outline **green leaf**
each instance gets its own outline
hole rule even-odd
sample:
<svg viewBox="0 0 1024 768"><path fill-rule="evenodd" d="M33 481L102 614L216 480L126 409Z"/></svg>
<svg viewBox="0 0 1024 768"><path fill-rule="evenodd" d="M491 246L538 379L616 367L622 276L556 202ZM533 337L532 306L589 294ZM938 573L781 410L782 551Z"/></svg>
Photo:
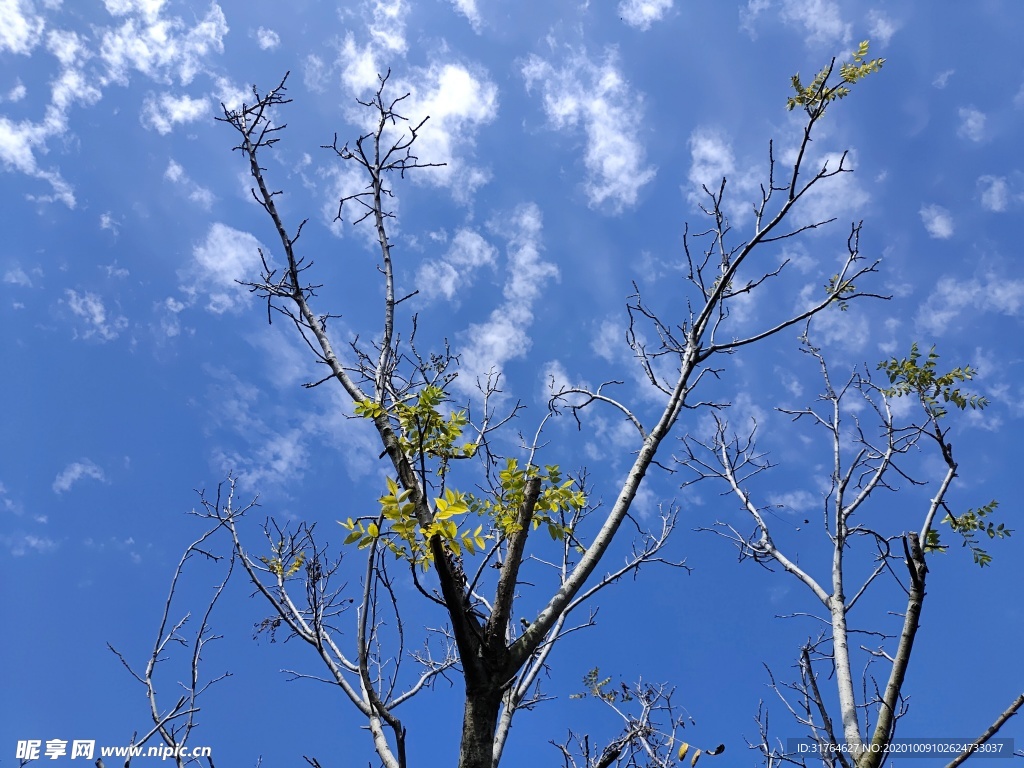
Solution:
<svg viewBox="0 0 1024 768"><path fill-rule="evenodd" d="M358 530L354 530L344 540L343 544L347 545L352 543L358 540L363 536L362 532Z"/></svg>

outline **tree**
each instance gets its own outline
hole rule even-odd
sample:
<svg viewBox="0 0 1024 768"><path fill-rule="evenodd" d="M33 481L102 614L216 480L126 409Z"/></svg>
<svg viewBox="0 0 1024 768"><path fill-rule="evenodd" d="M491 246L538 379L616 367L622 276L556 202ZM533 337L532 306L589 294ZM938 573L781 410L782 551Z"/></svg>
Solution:
<svg viewBox="0 0 1024 768"><path fill-rule="evenodd" d="M851 170L845 155L816 169L806 167L816 125L857 82L882 67L882 59L868 60L865 42L847 63L826 65L807 86L795 76L789 109L801 108L806 116L792 165L781 169L769 142L768 171L747 238L736 241L726 210L726 180L706 193L707 228L684 239L690 293L686 313L668 320L646 302L636 284L627 306L630 322L626 340L661 404L655 411L610 395L617 380L591 389L552 381L550 411L513 456L497 437L523 415L518 405L503 408L497 374L478 382L479 397L456 407L451 388L459 362L449 348L423 354L417 346L418 317L404 313L416 292L399 297L388 229L395 176L428 171L435 164L414 154L416 141L430 127L427 118L413 125L401 112L406 95L393 96L385 73L373 98L364 102L371 128L352 143L327 145L341 163L356 165L366 180L365 190L339 200L338 214L375 228L383 293L380 333L372 340L338 340L329 325L337 315L319 307L312 260L299 243L305 222L287 222L261 159L282 138L287 76L268 92L253 91L253 103L223 112L254 182L253 195L275 230L284 263L261 251L263 273L245 284L266 302L268 320L282 317L293 325L325 373L308 387L341 386L356 416L371 423L390 468L378 508L342 521L348 558L361 552L358 594L350 598L339 583L349 560L329 550L312 524L265 524L266 550L246 545L243 522L256 503L237 502L232 478L211 498L204 495L198 514L229 536L232 555L271 609L262 629L286 632L304 642L323 663L323 680L336 685L363 718L386 768L411 766L398 707L451 673L462 679L465 691L459 765L466 768L498 766L516 714L544 701L538 682L557 643L594 619L575 617L605 589L649 564L669 564L663 550L678 520L678 508L668 507L650 531L630 511L647 473L668 465L666 443L685 414L720 412L726 406L707 393L727 357L805 323L829 308L883 295L862 287L879 266L859 251L860 222L850 226L845 259L822 293L794 313L783 312L755 333L735 334L730 311L742 297L767 291L788 263L766 270L754 257L764 249L833 222L830 218L791 223L808 192ZM541 437L547 419L568 412L582 426L583 411L597 405L612 409L636 429L636 455L608 510L590 501L593 483L584 471L570 475L548 459ZM683 759L689 746L678 747L674 730L655 727L659 715L679 724L669 689L639 685L626 702L640 702L640 716L624 714L625 734L593 753L586 738L578 739L586 765L637 764L670 765ZM723 457L721 466L701 462L695 442L687 464L726 480L758 521L758 509L744 494L737 474L757 459L750 444L731 443L722 420L718 440L704 447ZM416 652L409 652L395 580L405 572L422 598L444 615L446 626L424 631ZM935 420L913 432L892 434L890 445L853 463L884 476L895 456L927 436L945 443ZM823 739L859 747L854 704L843 687L843 735L825 730ZM757 540L738 539L744 553L785 564L761 521ZM623 562L609 565L608 555L629 521L640 531ZM923 550L907 537L913 596L923 589ZM838 648L848 604L827 599ZM152 706L157 732L172 747L184 738L158 726L167 717ZM844 551L843 494L838 493L837 551ZM356 629L345 647L338 625L349 618ZM590 693L614 705L595 674ZM939 546L931 535L932 514L922 530L921 544ZM834 653L844 687L849 677L840 651ZM892 739L892 724L875 728L883 744ZM891 382L917 392L908 373ZM575 764L573 736L560 750ZM959 516L953 529L967 531Z"/></svg>
<svg viewBox="0 0 1024 768"><path fill-rule="evenodd" d="M753 521L754 531L748 535L721 521L713 530L738 545L741 560L750 559L768 569L779 567L809 590L827 615L808 614L818 623L817 635L809 638L800 650L797 683L772 685L793 717L810 732L814 755L830 766L876 768L884 763L892 746L898 720L906 713L904 683L920 623L928 571L926 553L946 551L939 533L940 518L973 554L974 562L984 567L992 558L976 541L979 530L994 540L1011 535L1004 525L984 521L999 505L994 500L976 509L955 512L950 499L952 482L957 476L946 403L960 410L986 407L986 399L963 391L958 385L974 377L970 366L937 373L938 355L932 348L923 364L916 344L906 358L893 358L878 365L888 378L888 388L874 383L870 370L854 371L842 384L834 383L824 356L805 334L803 351L817 362L824 382L819 409L782 410L796 421L807 420L826 435L827 474L824 480L823 529L830 554L826 580L817 578L772 537L771 505L758 505L746 484L772 466L755 446L756 423L744 439L730 434L726 421L716 416L715 436L708 443L689 437L684 462L700 480L713 478L724 483ZM930 499L923 503L918 529L888 533L902 522L879 496L900 491L899 483L928 487L917 454L930 450L938 454L944 470ZM884 617L855 626L850 617L875 580L889 575L905 596L902 619L898 635L886 634ZM768 765L807 763L798 751L769 739L766 716L759 716L761 742L757 745ZM981 737L960 749L952 767L982 747L1024 703L1020 695ZM863 635L879 645L859 648L867 658L859 700L851 661L857 651L852 636ZM823 665L830 671L839 704L839 722L835 722L818 674ZM894 415L894 400L903 397L916 398L921 417L902 421ZM890 664L883 685L870 673L872 661ZM901 493L901 505L908 505L907 493Z"/></svg>

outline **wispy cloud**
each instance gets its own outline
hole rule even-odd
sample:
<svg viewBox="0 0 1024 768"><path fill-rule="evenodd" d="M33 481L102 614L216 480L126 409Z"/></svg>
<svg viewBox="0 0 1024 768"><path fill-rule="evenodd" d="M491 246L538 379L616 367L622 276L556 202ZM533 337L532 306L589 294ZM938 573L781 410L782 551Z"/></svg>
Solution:
<svg viewBox="0 0 1024 768"><path fill-rule="evenodd" d="M881 11L871 9L868 13L868 20L870 24L869 34L869 38L872 44L877 44L881 46L886 46L900 27L900 24L892 19Z"/></svg>
<svg viewBox="0 0 1024 768"><path fill-rule="evenodd" d="M953 69L948 69L938 73L932 83L933 86L938 89L944 89L947 85L950 78L956 71Z"/></svg>
<svg viewBox="0 0 1024 768"><path fill-rule="evenodd" d="M65 292L65 303L74 315L84 322L86 328L80 333L80 338L91 339L98 339L105 342L116 339L128 326L127 318L107 310L101 297L94 293L85 291L81 293L68 288Z"/></svg>
<svg viewBox="0 0 1024 768"><path fill-rule="evenodd" d="M988 175L984 175L978 178L978 185L981 191L981 203L987 209L994 212L1003 212L1007 210L1009 199L1009 189L1006 178Z"/></svg>
<svg viewBox="0 0 1024 768"><path fill-rule="evenodd" d="M425 298L429 299L441 296L450 301L460 299L460 292L472 285L478 269L485 266L494 266L498 251L482 237L479 233L469 229L461 229L456 233L447 252L442 258L423 262L417 272L415 287Z"/></svg>
<svg viewBox="0 0 1024 768"><path fill-rule="evenodd" d="M655 168L646 162L646 151L639 137L645 121L643 94L631 85L619 69L616 52L608 50L602 62L592 61L585 52L573 52L557 66L536 55L531 55L521 69L528 91L539 85L545 113L552 127L558 130L575 132L582 130L586 137L584 164L587 171L583 186L591 207L606 207L616 213L636 205L640 190L655 178Z"/></svg>
<svg viewBox="0 0 1024 768"><path fill-rule="evenodd" d="M552 263L541 259L542 214L536 204L526 204L518 207L503 225L496 226L498 233L507 239L508 278L503 290L504 302L491 313L487 321L471 325L464 334L460 349L462 375L455 382L465 392L474 392L477 379L485 380L490 371L500 372L509 361L524 356L532 344L528 332L533 319L533 305L540 296L545 285L559 276L558 268Z"/></svg>
<svg viewBox="0 0 1024 768"><path fill-rule="evenodd" d="M807 46L825 46L839 44L847 45L851 38L852 25L843 19L839 4L833 0L782 0L778 2L771 0L748 0L748 4L740 9L741 28L755 37L758 19L763 13L774 6L778 8L778 17L785 24L802 30Z"/></svg>
<svg viewBox="0 0 1024 768"><path fill-rule="evenodd" d="M262 246L254 236L247 232L240 231L218 222L212 225L203 241L194 247L192 262L184 272L183 290L193 298L201 293L207 298L206 309L216 314L237 311L247 304L252 296L247 288L238 284L240 280L258 280L261 265L259 250ZM263 252L270 258L269 252L264 247Z"/></svg>
<svg viewBox="0 0 1024 768"><path fill-rule="evenodd" d="M259 46L263 50L272 50L278 47L280 43L280 36L273 30L260 26L255 32L255 37Z"/></svg>
<svg viewBox="0 0 1024 768"><path fill-rule="evenodd" d="M750 170L742 171L737 170L737 165L730 139L722 130L708 126L697 126L691 133L688 141L691 161L688 177L690 184L686 195L689 202L695 206L707 205L708 199L704 187L713 192L717 192L724 178L728 179L730 193L724 204L731 214L732 220L739 222L750 217L752 208L751 201L742 198L758 187Z"/></svg>
<svg viewBox="0 0 1024 768"><path fill-rule="evenodd" d="M954 225L952 217L948 210L938 205L930 204L921 207L919 214L930 237L937 239L950 239L954 233Z"/></svg>
<svg viewBox="0 0 1024 768"><path fill-rule="evenodd" d="M1009 278L1005 275L987 274L982 277L968 280L948 276L940 279L932 293L917 315L917 327L940 336L965 312L979 313L990 312L1008 316L1019 317L1024 309L1024 280Z"/></svg>
<svg viewBox="0 0 1024 768"><path fill-rule="evenodd" d="M186 94L174 95L164 92L158 96L152 94L146 98L142 111L141 120L143 126L155 130L162 135L170 134L178 124L185 124L203 119L212 119L213 108L210 100L206 97L194 98Z"/></svg>
<svg viewBox="0 0 1024 768"><path fill-rule="evenodd" d="M348 31L340 46L338 59L342 73L342 81L347 90L357 96L376 89L378 75L383 75L389 64L405 53L407 46L405 35L405 20L408 14L408 6L406 0L366 0L360 8L366 32L366 42L359 43L354 32Z"/></svg>
<svg viewBox="0 0 1024 768"><path fill-rule="evenodd" d="M88 478L103 482L107 481L101 468L89 459L83 459L70 464L58 474L52 485L52 489L55 493L60 494L67 492L80 480Z"/></svg>
<svg viewBox="0 0 1024 768"><path fill-rule="evenodd" d="M785 492L769 494L768 498L769 504L792 513L805 513L822 507L822 500L820 496L805 490L798 490Z"/></svg>
<svg viewBox="0 0 1024 768"><path fill-rule="evenodd" d="M53 27L43 35L45 27L54 25L33 11L33 3L6 0L0 4L0 50L28 54L43 40L49 53L57 60L59 72L50 82L50 101L44 117L38 121L0 118L0 163L9 171L14 171L47 183L52 191L50 195L35 195L30 198L43 202L58 201L72 208L77 204L74 190L56 168L41 167L39 160L53 141L65 137L69 130L69 116L73 106L90 106L102 99L103 89L112 84L127 85L135 72L164 85L175 79L185 86L207 67L208 58L223 51L223 39L229 30L222 9L214 2L204 16L190 24L182 18L165 13L165 3L148 0L104 0L106 11L117 20L114 26L94 25L90 37ZM164 133L175 124L196 118L204 97L166 96L152 97L142 109L142 122ZM58 7L60 3L47 2L49 7Z"/></svg>
<svg viewBox="0 0 1024 768"><path fill-rule="evenodd" d="M982 112L972 106L959 108L958 113L960 123L957 129L957 135L974 142L981 142L985 137L986 115Z"/></svg>
<svg viewBox="0 0 1024 768"><path fill-rule="evenodd" d="M10 535L0 535L0 541L13 557L22 557L30 553L45 554L54 551L58 545L56 541L49 537L23 533L18 533Z"/></svg>
<svg viewBox="0 0 1024 768"><path fill-rule="evenodd" d="M210 209L215 198L212 192L208 189L199 185L192 180L181 165L172 159L164 173L164 178L178 185L187 192L188 199L198 204L206 210Z"/></svg>
<svg viewBox="0 0 1024 768"><path fill-rule="evenodd" d="M32 281L30 277L21 266L17 265L11 267L4 272L3 283L25 287L32 287Z"/></svg>
<svg viewBox="0 0 1024 768"><path fill-rule="evenodd" d="M478 9L476 0L450 0L455 9L469 21L474 31L479 33L482 27L482 19Z"/></svg>

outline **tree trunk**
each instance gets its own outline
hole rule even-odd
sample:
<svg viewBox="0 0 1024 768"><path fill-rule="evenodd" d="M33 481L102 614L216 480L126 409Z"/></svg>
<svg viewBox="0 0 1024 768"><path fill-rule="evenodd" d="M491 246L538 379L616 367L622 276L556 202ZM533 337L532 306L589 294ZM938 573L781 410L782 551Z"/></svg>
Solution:
<svg viewBox="0 0 1024 768"><path fill-rule="evenodd" d="M464 713L464 717L460 750L459 768L493 768L493 757L494 739L502 698L502 692L500 686L488 684L471 687L467 686Z"/></svg>

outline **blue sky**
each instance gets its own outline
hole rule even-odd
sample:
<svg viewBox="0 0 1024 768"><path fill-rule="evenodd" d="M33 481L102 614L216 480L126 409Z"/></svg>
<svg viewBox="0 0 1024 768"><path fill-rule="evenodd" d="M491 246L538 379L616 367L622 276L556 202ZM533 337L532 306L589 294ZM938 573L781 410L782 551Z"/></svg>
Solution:
<svg viewBox="0 0 1024 768"><path fill-rule="evenodd" d="M1020 465L1024 280L1018 225L1024 212L1024 172L1019 147L1024 121L1024 8L1012 1L868 3L826 0L556 2L460 0L256 3L143 0L0 0L0 154L5 237L0 248L0 343L6 364L0 457L0 538L6 699L19 703L0 724L0 760L10 765L18 739L87 738L113 746L148 728L144 693L105 646L144 666L174 566L203 525L185 514L231 470L244 497L259 493L263 514L317 522L336 546L342 537L334 521L372 510L385 485L376 439L338 389L300 387L320 375L299 339L236 281L257 276L260 245L280 257L272 228L250 197L248 171L218 113L290 73L288 131L265 163L291 227L308 216L301 244L314 261L320 311L340 314L331 329L341 341L379 332L380 294L371 229L334 221L338 198L362 184L321 145L359 135L365 118L355 105L387 67L413 121L430 116L417 146L421 160L448 164L398 183L393 230L399 289L413 291L425 347L447 338L463 361L452 395L472 399L472 380L492 367L502 371L507 401L527 406L501 445L510 455L546 413L547 382L624 380L618 392L649 419L659 406L624 340L631 280L669 321L684 307L683 223L701 229L700 185L729 177L729 210L738 237L752 224L749 205L766 175L769 138L783 162L798 141L799 117L784 110L792 73L809 75L865 38L887 63L826 117L811 150L820 162L846 150L856 172L838 179L796 212L797 223L835 215L837 223L764 253L766 271L790 259L786 280L734 308L736 328L752 332L820 290L843 254L850 221L864 220L861 251L883 261L869 288L894 297L823 314L812 331L837 373L935 343L946 362L977 367L975 386L993 405L957 418L953 433L961 472L951 499L961 509L999 498L1008 527L1021 528L1015 481ZM709 482L680 489L682 473L652 474L637 500L638 518L655 521L659 502L675 500L683 510L670 552L694 571L651 568L603 596L597 626L565 639L545 687L559 699L518 716L506 760L558 758L547 740L613 725L596 702L566 699L593 665L621 680L667 680L697 723L686 730L697 744L726 743L730 760L746 760L759 698L771 701L777 736L803 736L766 687L765 661L784 680L811 625L774 616L814 610L812 597L792 579L737 560L727 541L695 530L720 520L746 526L735 501ZM1021 539L993 543L994 565L981 572L960 548L934 560L921 633L906 685L911 705L901 736L974 738L1024 689ZM369 760L371 743L342 695L277 671L316 669L303 647L251 636L264 610L237 574L213 619L223 638L210 648L203 671L234 674L210 691L193 744L211 744L220 764L275 765L316 754L326 766ZM822 387L793 330L729 358L706 398L731 403L728 420L742 427L753 416L778 468L751 483L804 563L821 564L821 526L802 524L821 504L823 443L773 408L806 406ZM569 417L547 424L542 462L591 468L592 499L613 501L637 441L615 412L593 408L579 433ZM410 703L405 714L417 763L451 762L460 718L458 695L441 691ZM870 514L889 535L918 527L931 487L887 497ZM187 573L171 615L200 614L223 568L198 562ZM895 593L884 586L865 609L865 625L891 627ZM676 435L707 431L707 413L686 414ZM160 679L171 699L183 657L171 656ZM935 459L922 455L917 470L936 480ZM1024 746L1020 716L1002 731ZM429 627L440 618L421 605L410 610Z"/></svg>

